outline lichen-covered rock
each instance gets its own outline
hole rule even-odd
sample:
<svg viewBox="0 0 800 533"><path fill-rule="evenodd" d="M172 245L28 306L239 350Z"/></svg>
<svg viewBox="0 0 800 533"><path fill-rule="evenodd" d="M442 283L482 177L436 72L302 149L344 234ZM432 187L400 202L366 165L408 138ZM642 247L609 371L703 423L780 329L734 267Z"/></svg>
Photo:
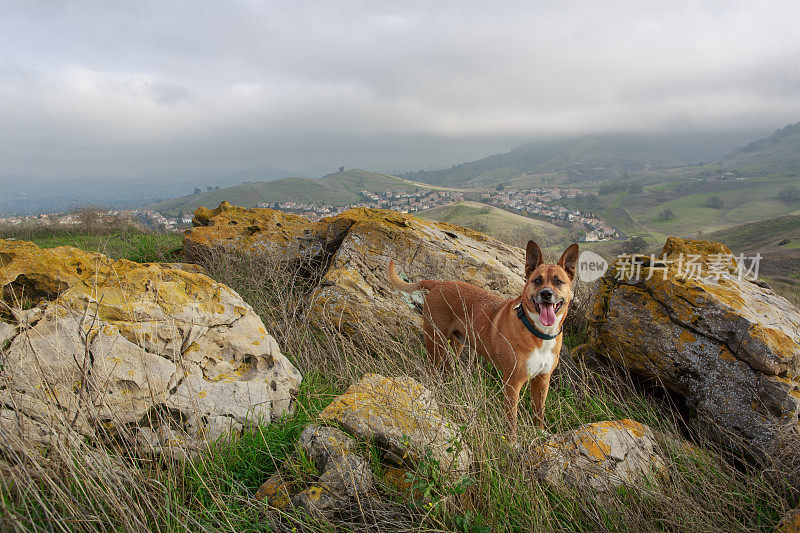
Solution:
<svg viewBox="0 0 800 533"><path fill-rule="evenodd" d="M262 484L253 496L254 501L266 503L270 508L281 510L291 506L291 492L292 486L284 480L281 472L276 472Z"/></svg>
<svg viewBox="0 0 800 533"><path fill-rule="evenodd" d="M30 243L0 240L0 286L4 292L0 308L3 392L0 410L2 433L0 448L10 442L43 443L55 432L66 431L93 438L106 436L129 437L150 451L161 452L182 444L187 451L239 428L250 418L267 422L290 411L301 379L253 310L234 291L204 275L167 265L134 263L68 247L41 249Z"/></svg>
<svg viewBox="0 0 800 533"><path fill-rule="evenodd" d="M241 209L223 202L217 210L198 209L195 214L195 227L183 233L186 250L233 249L254 253L263 253L278 260L294 259L316 269L321 278L309 301L308 318L318 326L335 326L349 331L380 325L394 331L408 324L421 324L421 294L408 295L392 289L386 281L385 272L389 260L394 260L400 272L412 279L441 279L462 280L494 291L508 297L519 295L523 284L524 251L465 228L423 220L413 216L387 210L361 208L351 209L337 216L324 218L318 222L268 209Z"/></svg>
<svg viewBox="0 0 800 533"><path fill-rule="evenodd" d="M594 348L603 355L624 364L633 371L656 379L674 392L681 394L698 414L697 424L731 444L748 443L748 449L758 456L776 437L800 433L800 311L763 284L746 279L729 249L717 243L668 238L663 250L663 260L645 260L638 276L632 276L629 262L619 262L603 277L592 315Z"/></svg>
<svg viewBox="0 0 800 533"><path fill-rule="evenodd" d="M201 207L196 210L193 219L193 227L184 233L184 250L189 257L200 257L216 250L259 252L290 258L315 257L322 252L321 239L324 244L324 235L319 235L317 225L305 217L268 209L246 209L234 206L225 201L213 210Z"/></svg>
<svg viewBox="0 0 800 533"><path fill-rule="evenodd" d="M319 416L321 420L338 424L350 433L375 443L387 451L387 458L401 465L416 466L430 454L444 473L453 477L468 474L471 465L472 455L457 427L441 414L432 392L410 377L386 378L377 374L366 374L361 380L354 384L342 395L336 398Z"/></svg>
<svg viewBox="0 0 800 533"><path fill-rule="evenodd" d="M294 497L294 504L307 510L313 515L325 516L355 500L368 497L373 488L373 475L367 462L360 454L353 439L338 428L312 425L305 428L300 437L300 445L321 473L316 483Z"/></svg>
<svg viewBox="0 0 800 533"><path fill-rule="evenodd" d="M545 483L556 486L589 487L598 491L604 491L623 484L636 485L648 479L656 481L659 473L664 469L664 461L658 451L651 428L628 419L587 424L573 430L555 434L532 450L530 458L536 477Z"/></svg>
<svg viewBox="0 0 800 533"><path fill-rule="evenodd" d="M775 533L800 533L800 507L791 511L784 516L776 528Z"/></svg>

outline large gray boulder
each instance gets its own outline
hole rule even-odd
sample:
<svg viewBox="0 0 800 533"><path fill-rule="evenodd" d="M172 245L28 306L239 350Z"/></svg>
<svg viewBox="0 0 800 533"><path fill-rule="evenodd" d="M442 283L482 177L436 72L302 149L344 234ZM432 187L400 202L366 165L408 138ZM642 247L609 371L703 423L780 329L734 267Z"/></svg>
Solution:
<svg viewBox="0 0 800 533"><path fill-rule="evenodd" d="M592 316L594 349L606 357L622 363L636 373L655 380L684 397L691 410L698 415L695 419L697 427L710 432L723 441L761 456L783 439L800 439L800 310L763 284L740 275L742 267L726 247L717 243L668 238L659 261L645 260L638 276L631 276L630 262L618 262L602 279Z"/></svg>
<svg viewBox="0 0 800 533"><path fill-rule="evenodd" d="M393 332L405 331L409 324L420 327L422 319L421 310L422 294L399 293L388 285L385 272L389 261L394 260L398 270L412 280L428 279L461 280L486 288L506 297L520 294L524 281L524 251L463 227L437 223L389 210L358 208L313 223L305 218L268 209L243 209L224 203L214 210L199 208L195 214L195 227L184 233L184 247L199 254L222 250L264 255L275 261L292 261L314 272L320 281L309 299L307 314L310 321L321 327L334 327L347 331L383 329Z"/></svg>
<svg viewBox="0 0 800 533"><path fill-rule="evenodd" d="M0 448L10 449L47 444L52 438L123 438L142 446L148 451L182 457L254 419L266 423L292 411L301 376L283 354L251 307L236 292L200 273L176 269L173 265L139 264L67 247L40 249L31 243L0 240L0 286L3 291L0 319L2 360L0 400Z"/></svg>

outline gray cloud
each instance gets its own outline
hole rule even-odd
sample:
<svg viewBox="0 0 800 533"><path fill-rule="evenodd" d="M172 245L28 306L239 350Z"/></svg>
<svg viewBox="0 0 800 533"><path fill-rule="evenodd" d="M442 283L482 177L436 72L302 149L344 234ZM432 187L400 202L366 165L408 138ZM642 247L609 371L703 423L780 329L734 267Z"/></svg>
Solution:
<svg viewBox="0 0 800 533"><path fill-rule="evenodd" d="M515 143L548 136L613 131L768 130L800 119L800 35L796 30L800 7L796 1L746 2L506 2L489 6L484 2L225 2L199 1L109 3L101 0L0 2L0 173L52 178L88 175L170 177L272 165L312 174L342 165L396 170L444 166L508 148Z"/></svg>

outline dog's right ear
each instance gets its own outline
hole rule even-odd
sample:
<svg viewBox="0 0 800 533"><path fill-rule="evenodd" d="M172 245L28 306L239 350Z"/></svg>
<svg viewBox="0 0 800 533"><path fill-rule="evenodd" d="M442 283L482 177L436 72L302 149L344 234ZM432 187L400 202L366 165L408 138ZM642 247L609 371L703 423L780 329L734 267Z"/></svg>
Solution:
<svg viewBox="0 0 800 533"><path fill-rule="evenodd" d="M525 277L527 279L534 270L543 263L543 256L541 251L537 244L532 239L527 243L526 252Z"/></svg>

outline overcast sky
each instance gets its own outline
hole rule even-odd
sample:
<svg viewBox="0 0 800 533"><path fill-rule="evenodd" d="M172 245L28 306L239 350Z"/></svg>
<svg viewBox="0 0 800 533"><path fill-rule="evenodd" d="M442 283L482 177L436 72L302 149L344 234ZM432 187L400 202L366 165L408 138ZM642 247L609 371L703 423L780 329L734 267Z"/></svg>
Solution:
<svg viewBox="0 0 800 533"><path fill-rule="evenodd" d="M0 175L47 178L96 176L180 179L190 176L255 172L274 165L313 177L342 166L387 170L435 168L505 150L527 140L559 135L614 131L771 130L800 120L800 1L543 1L503 2L433 1L409 2L133 0L129 1L0 0Z"/></svg>

